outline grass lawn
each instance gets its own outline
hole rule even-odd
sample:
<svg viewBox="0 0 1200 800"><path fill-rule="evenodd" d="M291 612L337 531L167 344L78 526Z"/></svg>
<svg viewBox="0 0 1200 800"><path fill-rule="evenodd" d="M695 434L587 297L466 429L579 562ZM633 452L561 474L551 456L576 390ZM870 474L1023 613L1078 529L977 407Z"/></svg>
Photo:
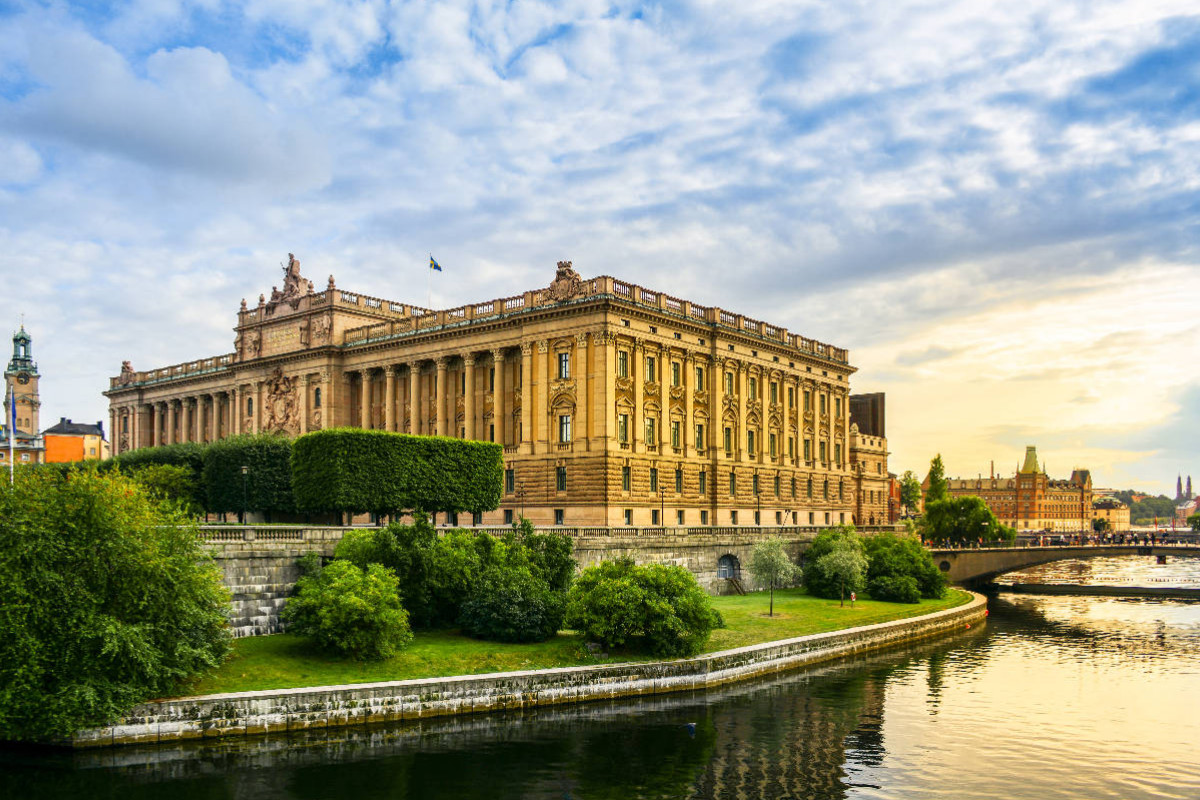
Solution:
<svg viewBox="0 0 1200 800"><path fill-rule="evenodd" d="M648 660L647 656L616 652L601 658L589 653L580 634L562 631L553 639L542 643L518 645L475 640L451 631L416 632L413 643L402 653L384 662L358 662L325 655L298 637L286 634L235 639L232 656L217 672L190 687L189 694L206 694L383 681ZM725 618L727 628L714 630L703 652L713 652L745 645L915 616L964 604L971 595L951 587L944 600L924 600L917 605L887 603L863 600L840 607L838 602L811 597L798 588L775 592L775 617L767 617L768 597L766 593L713 598L713 604Z"/></svg>

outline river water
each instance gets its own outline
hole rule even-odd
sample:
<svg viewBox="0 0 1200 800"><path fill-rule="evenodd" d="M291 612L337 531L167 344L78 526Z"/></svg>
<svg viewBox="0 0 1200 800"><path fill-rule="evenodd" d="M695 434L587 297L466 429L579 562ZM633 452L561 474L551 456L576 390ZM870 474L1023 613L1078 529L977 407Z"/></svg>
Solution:
<svg viewBox="0 0 1200 800"><path fill-rule="evenodd" d="M713 692L495 716L459 718L412 725L262 738L233 742L66 753L0 750L0 797L204 800L295 798L905 798L1088 798L1200 798L1200 604L1178 601L1001 595L991 598L989 622L951 638ZM1200 560L1155 565L1149 558L1047 566L1019 578L1064 583L1064 575L1155 585L1186 584L1200 574Z"/></svg>

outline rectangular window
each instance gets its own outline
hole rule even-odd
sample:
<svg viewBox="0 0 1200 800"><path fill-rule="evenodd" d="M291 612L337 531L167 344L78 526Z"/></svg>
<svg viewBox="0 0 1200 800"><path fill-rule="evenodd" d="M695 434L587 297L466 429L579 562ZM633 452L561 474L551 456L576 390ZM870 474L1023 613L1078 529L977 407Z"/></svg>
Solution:
<svg viewBox="0 0 1200 800"><path fill-rule="evenodd" d="M572 441L572 420L570 414L559 415L559 439L560 443L568 443Z"/></svg>
<svg viewBox="0 0 1200 800"><path fill-rule="evenodd" d="M631 467L626 465L622 467L622 491L627 492L631 491Z"/></svg>
<svg viewBox="0 0 1200 800"><path fill-rule="evenodd" d="M681 422L677 420L671 420L671 442L673 448L681 448Z"/></svg>
<svg viewBox="0 0 1200 800"><path fill-rule="evenodd" d="M724 394L728 396L733 396L733 374L727 371L724 376Z"/></svg>
<svg viewBox="0 0 1200 800"><path fill-rule="evenodd" d="M834 460L839 466L842 462L841 448L841 444L835 444L834 448L835 456Z"/></svg>
<svg viewBox="0 0 1200 800"><path fill-rule="evenodd" d="M672 386L680 386L682 381L681 374L681 365L677 362L671 362Z"/></svg>
<svg viewBox="0 0 1200 800"><path fill-rule="evenodd" d="M811 526L815 524L815 513L810 511L808 514L808 524Z"/></svg>
<svg viewBox="0 0 1200 800"><path fill-rule="evenodd" d="M754 402L757 398L757 379L754 377L749 377L749 399Z"/></svg>
<svg viewBox="0 0 1200 800"><path fill-rule="evenodd" d="M704 390L705 386L704 375L704 368L697 366L695 369L695 376L696 380L695 385L695 390Z"/></svg>
<svg viewBox="0 0 1200 800"><path fill-rule="evenodd" d="M655 357L649 355L646 359L646 371L645 380L648 382L655 382L657 378L656 361Z"/></svg>
<svg viewBox="0 0 1200 800"><path fill-rule="evenodd" d="M795 392L794 387L789 386L787 393L787 406L789 411L794 408L794 396Z"/></svg>
<svg viewBox="0 0 1200 800"><path fill-rule="evenodd" d="M755 453L755 431L752 430L747 432L747 449L749 454L752 455Z"/></svg>
<svg viewBox="0 0 1200 800"><path fill-rule="evenodd" d="M807 481L807 496L810 500L813 496L813 481L811 477Z"/></svg>
<svg viewBox="0 0 1200 800"><path fill-rule="evenodd" d="M776 458L777 442L777 438L775 433L769 433L769 453L771 458Z"/></svg>
<svg viewBox="0 0 1200 800"><path fill-rule="evenodd" d="M651 524L655 526L660 525L660 518L658 509L653 509L651 512Z"/></svg>
<svg viewBox="0 0 1200 800"><path fill-rule="evenodd" d="M761 525L761 512L757 510L754 513L754 524L757 526Z"/></svg>
<svg viewBox="0 0 1200 800"><path fill-rule="evenodd" d="M776 498L780 497L781 493L781 477L777 475L774 478L774 494Z"/></svg>
<svg viewBox="0 0 1200 800"><path fill-rule="evenodd" d="M570 376L569 364L570 358L570 354L566 352L561 352L557 354L558 366L558 379L568 379Z"/></svg>
<svg viewBox="0 0 1200 800"><path fill-rule="evenodd" d="M567 487L567 471L565 466L556 466L556 491L561 492L566 491Z"/></svg>
<svg viewBox="0 0 1200 800"><path fill-rule="evenodd" d="M494 366L489 369L489 382L488 391L495 391L495 379L496 371Z"/></svg>
<svg viewBox="0 0 1200 800"><path fill-rule="evenodd" d="M676 521L677 525L681 526L685 525L685 511L681 509L676 511Z"/></svg>
<svg viewBox="0 0 1200 800"><path fill-rule="evenodd" d="M699 495L702 496L706 495L707 481L707 476L706 471L702 470L699 473Z"/></svg>
<svg viewBox="0 0 1200 800"><path fill-rule="evenodd" d="M782 513L780 510L775 513L775 525L783 525Z"/></svg>
<svg viewBox="0 0 1200 800"><path fill-rule="evenodd" d="M653 444L657 443L657 437L656 418L647 418L645 424L646 442L649 444Z"/></svg>
<svg viewBox="0 0 1200 800"><path fill-rule="evenodd" d="M617 376L623 378L628 378L628 353L625 351L617 351Z"/></svg>
<svg viewBox="0 0 1200 800"><path fill-rule="evenodd" d="M729 496L736 496L736 473L731 472L729 476Z"/></svg>
<svg viewBox="0 0 1200 800"><path fill-rule="evenodd" d="M698 451L702 451L705 449L704 424L695 424L695 447Z"/></svg>
<svg viewBox="0 0 1200 800"><path fill-rule="evenodd" d="M515 490L515 471L512 467L505 469L505 493L512 494Z"/></svg>
<svg viewBox="0 0 1200 800"><path fill-rule="evenodd" d="M808 390L804 390L804 411L808 412L812 410L811 397L811 392Z"/></svg>
<svg viewBox="0 0 1200 800"><path fill-rule="evenodd" d="M490 423L489 428L489 441L495 442L495 425Z"/></svg>
<svg viewBox="0 0 1200 800"><path fill-rule="evenodd" d="M629 439L629 419L628 414L619 414L617 424L617 435L619 443L628 443Z"/></svg>
<svg viewBox="0 0 1200 800"><path fill-rule="evenodd" d="M756 472L752 477L752 493L757 497L760 493L759 476Z"/></svg>
<svg viewBox="0 0 1200 800"><path fill-rule="evenodd" d="M554 509L554 523L556 526L560 526L564 525L565 515L565 509Z"/></svg>
<svg viewBox="0 0 1200 800"><path fill-rule="evenodd" d="M842 400L840 397L835 399L835 413L839 418L842 414Z"/></svg>
<svg viewBox="0 0 1200 800"><path fill-rule="evenodd" d="M794 438L788 436L788 459L794 459Z"/></svg>
<svg viewBox="0 0 1200 800"><path fill-rule="evenodd" d="M675 470L675 492L678 494L682 494L683 490L683 471L680 467Z"/></svg>
<svg viewBox="0 0 1200 800"><path fill-rule="evenodd" d="M624 522L626 526L633 526L633 509L624 509Z"/></svg>
<svg viewBox="0 0 1200 800"><path fill-rule="evenodd" d="M504 525L513 525L513 511L510 509L505 509L503 515Z"/></svg>
<svg viewBox="0 0 1200 800"><path fill-rule="evenodd" d="M732 429L729 427L724 427L724 449L727 455L732 453Z"/></svg>
<svg viewBox="0 0 1200 800"><path fill-rule="evenodd" d="M778 404L778 384L772 381L769 386L769 398L771 404Z"/></svg>
<svg viewBox="0 0 1200 800"><path fill-rule="evenodd" d="M812 461L812 444L811 440L806 439L804 442L804 459L807 463Z"/></svg>
<svg viewBox="0 0 1200 800"><path fill-rule="evenodd" d="M465 382L466 374L465 370L462 372L460 372L460 383L459 394L465 394Z"/></svg>
<svg viewBox="0 0 1200 800"><path fill-rule="evenodd" d="M472 512L472 525L477 526L482 525L482 512Z"/></svg>
<svg viewBox="0 0 1200 800"><path fill-rule="evenodd" d="M658 490L658 469L652 467L649 471L649 476L650 492L655 494Z"/></svg>
<svg viewBox="0 0 1200 800"><path fill-rule="evenodd" d="M737 510L730 510L730 521L732 525L738 525L738 514Z"/></svg>
<svg viewBox="0 0 1200 800"><path fill-rule="evenodd" d="M820 413L824 416L827 412L827 396L824 394L820 394Z"/></svg>
<svg viewBox="0 0 1200 800"><path fill-rule="evenodd" d="M824 464L827 460L827 443L823 441L819 443L819 449L820 461Z"/></svg>
<svg viewBox="0 0 1200 800"><path fill-rule="evenodd" d="M700 521L701 525L708 525L708 511L703 509L700 512Z"/></svg>

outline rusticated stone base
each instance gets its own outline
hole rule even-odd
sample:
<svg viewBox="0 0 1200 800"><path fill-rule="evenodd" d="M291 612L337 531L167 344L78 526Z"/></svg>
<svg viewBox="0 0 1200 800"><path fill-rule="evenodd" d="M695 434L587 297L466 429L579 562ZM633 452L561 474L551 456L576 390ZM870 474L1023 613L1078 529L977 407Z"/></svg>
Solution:
<svg viewBox="0 0 1200 800"><path fill-rule="evenodd" d="M683 660L513 672L496 674L212 695L143 704L113 726L77 732L70 743L76 747L97 747L269 733L385 722L703 689L924 638L948 634L982 622L986 616L986 599L976 594L969 604L920 617L754 645Z"/></svg>

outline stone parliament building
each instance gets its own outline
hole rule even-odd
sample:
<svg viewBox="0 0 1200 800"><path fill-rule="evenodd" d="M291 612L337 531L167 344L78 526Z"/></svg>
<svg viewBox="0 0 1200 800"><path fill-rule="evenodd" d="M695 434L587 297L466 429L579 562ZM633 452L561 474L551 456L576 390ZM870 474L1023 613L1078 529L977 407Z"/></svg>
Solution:
<svg viewBox="0 0 1200 800"><path fill-rule="evenodd" d="M723 309L700 305L610 277L581 278L569 262L561 262L549 287L441 311L340 290L331 276L322 292L301 275L299 261L289 255L283 287L238 311L234 352L149 371L135 371L127 361L108 387L114 453L178 442L206 442L241 433L274 432L294 436L326 427L345 426L493 441L503 445L505 470L501 506L470 521L495 526L523 513L536 524L583 527L885 524L888 516L887 449L884 437L861 435L850 422L850 366L846 351Z"/></svg>

